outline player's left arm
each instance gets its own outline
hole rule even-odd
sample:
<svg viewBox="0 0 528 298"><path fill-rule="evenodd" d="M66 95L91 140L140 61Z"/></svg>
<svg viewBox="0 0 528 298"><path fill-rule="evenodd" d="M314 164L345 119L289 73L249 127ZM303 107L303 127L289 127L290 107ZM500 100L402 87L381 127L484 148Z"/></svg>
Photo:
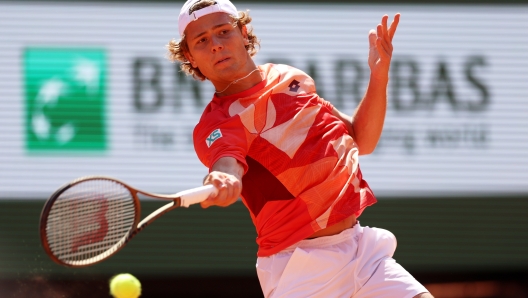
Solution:
<svg viewBox="0 0 528 298"><path fill-rule="evenodd" d="M334 108L333 114L345 123L351 136L354 138L359 150L359 154L369 154L373 152L380 138L383 127L386 112L387 102L387 88L389 77L389 70L393 49L392 42L400 17L399 13L395 15L393 22L387 27L388 15L383 15L381 24L378 24L376 30L370 30L369 35L369 52L368 63L371 70L370 79L366 92L352 116L347 115Z"/></svg>

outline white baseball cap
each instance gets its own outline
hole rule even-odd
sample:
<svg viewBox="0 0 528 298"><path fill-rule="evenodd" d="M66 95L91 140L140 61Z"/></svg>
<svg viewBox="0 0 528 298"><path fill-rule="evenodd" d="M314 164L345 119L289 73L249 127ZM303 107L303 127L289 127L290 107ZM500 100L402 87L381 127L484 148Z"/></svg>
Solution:
<svg viewBox="0 0 528 298"><path fill-rule="evenodd" d="M189 12L193 5L201 0L188 0L183 6L180 12L178 22L178 27L180 36L183 36L185 30L188 24L197 19L203 16L213 13L219 12L223 12L234 16L238 16L238 12L235 6L228 0L215 0L215 4L198 10L191 13Z"/></svg>

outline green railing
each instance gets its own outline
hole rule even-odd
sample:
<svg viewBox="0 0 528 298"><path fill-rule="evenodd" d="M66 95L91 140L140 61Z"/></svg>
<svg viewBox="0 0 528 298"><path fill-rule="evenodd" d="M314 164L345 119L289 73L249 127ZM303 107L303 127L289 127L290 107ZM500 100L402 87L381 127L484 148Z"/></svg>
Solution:
<svg viewBox="0 0 528 298"><path fill-rule="evenodd" d="M197 206L186 209L182 208L165 215L141 233L119 253L107 261L88 268L76 269L64 268L52 262L45 254L40 244L38 230L39 217L44 201L40 200L12 201L0 201L0 279L25 278L33 276L76 278L91 275L109 275L119 272L137 272L148 276L201 275L253 275L256 255L255 232L248 213L241 202L227 208L211 208L204 210ZM388 229L396 235L399 244L394 258L410 271L417 273L528 271L528 197L505 198L491 198L402 199L382 199L375 205L366 209L360 220L363 226L374 226ZM143 216L160 206L160 202L146 201L143 205Z"/></svg>

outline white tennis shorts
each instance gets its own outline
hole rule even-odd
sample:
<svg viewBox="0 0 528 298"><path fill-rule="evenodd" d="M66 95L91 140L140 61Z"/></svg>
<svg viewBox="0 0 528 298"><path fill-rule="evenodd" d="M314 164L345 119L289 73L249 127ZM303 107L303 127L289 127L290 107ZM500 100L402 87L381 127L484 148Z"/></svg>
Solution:
<svg viewBox="0 0 528 298"><path fill-rule="evenodd" d="M332 297L344 297L365 298L369 297L384 298L410 298L429 291L392 258L396 247L396 238L390 231L376 228L361 227L358 222L355 226L336 235L303 240L274 255L267 257L259 257L256 264L258 277L265 297Z"/></svg>

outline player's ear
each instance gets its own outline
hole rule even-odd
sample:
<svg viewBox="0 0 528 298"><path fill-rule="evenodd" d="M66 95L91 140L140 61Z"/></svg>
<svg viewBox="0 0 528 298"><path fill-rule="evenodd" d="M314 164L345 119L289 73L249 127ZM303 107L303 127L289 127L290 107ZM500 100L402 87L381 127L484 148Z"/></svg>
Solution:
<svg viewBox="0 0 528 298"><path fill-rule="evenodd" d="M245 46L249 45L249 39L247 31L247 28L244 24L241 29L242 35L243 36L244 44Z"/></svg>
<svg viewBox="0 0 528 298"><path fill-rule="evenodd" d="M197 68L196 60L193 57L189 52L184 50L183 53L186 59L191 63L192 67Z"/></svg>

